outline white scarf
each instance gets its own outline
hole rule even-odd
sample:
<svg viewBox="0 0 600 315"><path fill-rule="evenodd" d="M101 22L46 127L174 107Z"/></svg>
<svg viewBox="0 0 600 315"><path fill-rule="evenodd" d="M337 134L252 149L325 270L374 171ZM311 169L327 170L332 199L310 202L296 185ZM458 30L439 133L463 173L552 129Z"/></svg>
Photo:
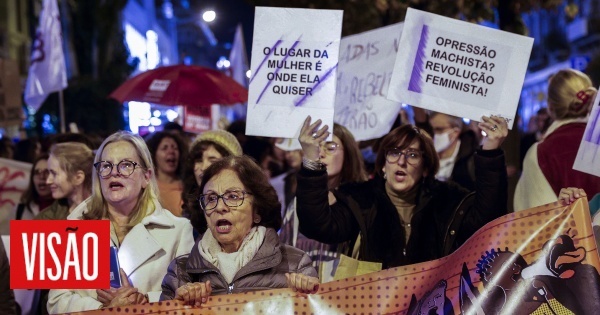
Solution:
<svg viewBox="0 0 600 315"><path fill-rule="evenodd" d="M228 283L232 282L234 277L240 269L252 260L265 239L266 229L264 226L256 226L251 229L242 242L238 251L231 253L223 252L221 246L212 234L210 229L206 231L198 245L200 254L203 258L217 267Z"/></svg>

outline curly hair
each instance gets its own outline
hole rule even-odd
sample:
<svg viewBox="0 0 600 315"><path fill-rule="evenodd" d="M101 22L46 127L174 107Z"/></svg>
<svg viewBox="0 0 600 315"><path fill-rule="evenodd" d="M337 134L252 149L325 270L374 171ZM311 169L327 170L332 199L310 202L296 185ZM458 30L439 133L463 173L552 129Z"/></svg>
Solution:
<svg viewBox="0 0 600 315"><path fill-rule="evenodd" d="M230 170L234 172L245 187L253 196L253 211L261 217L261 222L255 224L279 230L282 224L281 207L277 194L264 172L258 164L248 156L228 156L216 162L207 168L204 174L203 180L195 197L198 198L206 185L212 178L217 176L224 170Z"/></svg>
<svg viewBox="0 0 600 315"><path fill-rule="evenodd" d="M157 165L156 156L157 151L159 146L161 142L164 138L170 138L174 140L177 144L179 153L179 157L178 164L176 171L176 176L179 178L183 178L184 165L186 158L188 149L188 145L178 133L174 131L160 131L152 134L146 138L146 143L149 150L151 154L153 162L155 166Z"/></svg>

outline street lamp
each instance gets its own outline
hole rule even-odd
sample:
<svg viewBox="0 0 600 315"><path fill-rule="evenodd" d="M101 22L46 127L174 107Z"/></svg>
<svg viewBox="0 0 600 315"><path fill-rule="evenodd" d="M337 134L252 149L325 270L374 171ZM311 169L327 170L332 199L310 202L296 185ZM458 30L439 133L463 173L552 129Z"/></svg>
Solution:
<svg viewBox="0 0 600 315"><path fill-rule="evenodd" d="M205 22L211 22L215 20L216 16L216 15L215 11L211 10L208 10L203 13L202 17Z"/></svg>

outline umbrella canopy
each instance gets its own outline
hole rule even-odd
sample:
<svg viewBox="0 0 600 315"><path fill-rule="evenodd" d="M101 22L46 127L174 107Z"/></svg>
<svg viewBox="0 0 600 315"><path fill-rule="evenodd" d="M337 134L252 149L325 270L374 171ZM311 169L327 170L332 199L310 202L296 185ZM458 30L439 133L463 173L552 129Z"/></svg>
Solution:
<svg viewBox="0 0 600 315"><path fill-rule="evenodd" d="M132 101L147 102L171 106L182 105L188 107L208 106L214 104L229 105L247 101L248 91L236 81L219 71L199 66L174 65L162 67L144 72L126 81L108 96L121 102Z"/></svg>

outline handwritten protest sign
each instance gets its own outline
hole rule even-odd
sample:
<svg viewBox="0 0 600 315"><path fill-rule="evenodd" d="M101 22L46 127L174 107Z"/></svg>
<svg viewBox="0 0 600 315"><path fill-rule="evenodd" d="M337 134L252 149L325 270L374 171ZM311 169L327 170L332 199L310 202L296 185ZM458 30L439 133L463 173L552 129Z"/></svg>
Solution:
<svg viewBox="0 0 600 315"><path fill-rule="evenodd" d="M4 235L9 234L10 226L10 220L16 218L16 208L23 193L27 188L29 184L30 171L32 166L31 164L3 158L0 158L0 234Z"/></svg>
<svg viewBox="0 0 600 315"><path fill-rule="evenodd" d="M357 141L378 138L388 133L396 118L401 108L401 103L386 99L402 31L403 23L399 23L370 31L342 38L340 45L340 56L337 77L335 113L334 121L348 128L354 136Z"/></svg>
<svg viewBox="0 0 600 315"><path fill-rule="evenodd" d="M408 8L399 50L388 94L389 99L448 114L480 121L482 116L498 115L509 119L509 129L513 125L519 98L533 43L533 39L458 20Z"/></svg>
<svg viewBox="0 0 600 315"><path fill-rule="evenodd" d="M593 233L587 200L583 198L568 206L554 203L506 215L489 223L479 230L453 254L437 260L394 268L322 284L316 294L305 295L286 289L280 289L214 296L199 308L186 306L177 301L166 301L144 305L137 305L93 311L83 314L147 314L151 313L192 314L370 314L596 314L600 304L600 261Z"/></svg>
<svg viewBox="0 0 600 315"><path fill-rule="evenodd" d="M594 103L578 152L577 156L574 163L573 169L597 176L600 176L600 93L597 92Z"/></svg>
<svg viewBox="0 0 600 315"><path fill-rule="evenodd" d="M309 115L315 120L320 119L327 125L332 126L335 96L336 74L342 17L342 10L323 10L256 7L251 67L252 76L250 80L247 119L246 134L263 136L297 138L304 119Z"/></svg>

